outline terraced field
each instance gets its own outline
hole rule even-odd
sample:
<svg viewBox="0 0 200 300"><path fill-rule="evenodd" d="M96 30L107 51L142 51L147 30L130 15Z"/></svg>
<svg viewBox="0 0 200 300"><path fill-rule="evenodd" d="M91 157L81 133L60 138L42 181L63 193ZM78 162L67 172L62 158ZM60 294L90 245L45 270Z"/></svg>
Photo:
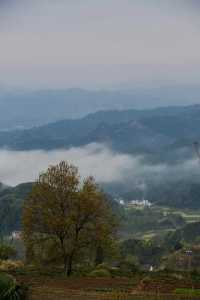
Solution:
<svg viewBox="0 0 200 300"><path fill-rule="evenodd" d="M176 290L186 290L190 288L191 283L184 279L174 279L176 278L162 276L157 278L152 278L150 279L145 277L127 278L74 278L70 279L62 278L52 278L45 276L34 276L24 275L22 276L18 276L18 280L30 286L30 299L33 300L182 300L195 300L200 299L198 295L192 294L176 294ZM200 283L194 283L194 289L200 289Z"/></svg>

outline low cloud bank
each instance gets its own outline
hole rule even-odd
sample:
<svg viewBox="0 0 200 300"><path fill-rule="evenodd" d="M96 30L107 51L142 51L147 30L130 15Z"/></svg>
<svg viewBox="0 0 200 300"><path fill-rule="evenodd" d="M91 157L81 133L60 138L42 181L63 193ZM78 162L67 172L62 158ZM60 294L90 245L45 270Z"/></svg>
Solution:
<svg viewBox="0 0 200 300"><path fill-rule="evenodd" d="M84 147L78 148L72 148L68 150L63 150L45 151L41 150L37 151L18 151L0 150L0 182L10 185L15 185L24 182L33 181L38 177L39 173L46 170L49 165L53 165L58 163L62 160L65 160L79 167L81 175L85 177L90 175L95 176L96 180L101 183L119 182L123 180L127 171L129 171L132 164L132 157L127 155L119 154L114 154L111 150L100 144L91 144Z"/></svg>
<svg viewBox="0 0 200 300"><path fill-rule="evenodd" d="M113 183L119 183L130 187L133 185L137 185L145 189L145 182L152 180L156 181L178 179L193 176L200 180L200 166L197 160L188 160L183 163L171 166L167 164L150 164L141 156L133 156L125 154L116 153L104 145L100 144L90 144L86 146L78 148L72 148L68 150L42 151L18 151L0 150L0 182L13 186L23 182L33 181L36 180L40 172L45 171L49 165L53 165L58 163L62 160L65 160L79 167L80 173L83 177L91 175L95 177L97 182L106 184Z"/></svg>

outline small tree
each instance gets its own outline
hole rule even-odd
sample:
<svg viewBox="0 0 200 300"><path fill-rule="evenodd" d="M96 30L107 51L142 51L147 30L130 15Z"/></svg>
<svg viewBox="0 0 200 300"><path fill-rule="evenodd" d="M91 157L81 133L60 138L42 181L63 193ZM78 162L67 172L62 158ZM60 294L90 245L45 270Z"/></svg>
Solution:
<svg viewBox="0 0 200 300"><path fill-rule="evenodd" d="M67 275L71 275L74 262L76 258L84 253L89 253L89 250L94 249L94 243L99 245L104 240L113 239L114 226L112 221L112 215L106 203L103 193L100 191L93 178L89 177L81 183L77 168L62 161L59 165L49 167L47 171L39 176L38 180L34 185L31 193L25 202L23 213L23 234L27 252L27 257L30 259L42 253L39 250L45 251L52 247L57 257L61 256L63 261L64 269Z"/></svg>

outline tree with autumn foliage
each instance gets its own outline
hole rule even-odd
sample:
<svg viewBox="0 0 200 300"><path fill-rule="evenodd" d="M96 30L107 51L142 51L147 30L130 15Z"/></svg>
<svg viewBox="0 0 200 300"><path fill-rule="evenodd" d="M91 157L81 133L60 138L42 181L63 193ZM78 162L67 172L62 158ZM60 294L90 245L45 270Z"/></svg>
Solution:
<svg viewBox="0 0 200 300"><path fill-rule="evenodd" d="M54 253L57 259L61 258L64 266L64 270L69 277L72 272L74 263L76 259L88 255L87 259L93 259L91 254L96 251L97 255L104 246L112 243L116 229L116 223L111 211L106 201L105 196L99 188L92 177L87 178L83 181L81 181L77 168L64 161L57 165L49 167L48 170L40 175L38 180L33 186L32 191L25 202L23 212L23 235L26 247L27 259L32 260L39 255L41 260L45 252L45 257L50 256ZM94 261L97 259L94 253Z"/></svg>

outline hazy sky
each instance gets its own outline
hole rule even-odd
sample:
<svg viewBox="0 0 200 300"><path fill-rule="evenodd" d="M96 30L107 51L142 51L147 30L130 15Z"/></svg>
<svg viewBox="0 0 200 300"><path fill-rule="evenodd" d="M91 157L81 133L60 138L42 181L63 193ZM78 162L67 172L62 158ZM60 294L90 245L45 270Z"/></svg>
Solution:
<svg viewBox="0 0 200 300"><path fill-rule="evenodd" d="M100 87L132 87L138 85L146 85L192 83L200 83L200 0L195 0L0 0L0 85L26 87L85 87L89 88Z"/></svg>

